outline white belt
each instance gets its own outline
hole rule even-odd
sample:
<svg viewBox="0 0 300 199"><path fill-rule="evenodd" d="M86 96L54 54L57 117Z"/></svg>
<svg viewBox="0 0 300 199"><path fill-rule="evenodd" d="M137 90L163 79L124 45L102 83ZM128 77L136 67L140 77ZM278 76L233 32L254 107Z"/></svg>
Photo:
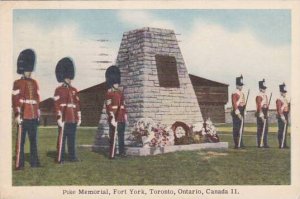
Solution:
<svg viewBox="0 0 300 199"><path fill-rule="evenodd" d="M112 106L112 109L117 109L119 107L117 106ZM124 106L122 105L121 104L120 109L124 109Z"/></svg>
<svg viewBox="0 0 300 199"><path fill-rule="evenodd" d="M20 99L21 104L22 103L31 104L37 104L37 101L35 100L26 100Z"/></svg>
<svg viewBox="0 0 300 199"><path fill-rule="evenodd" d="M65 106L73 108L76 108L76 105L74 104L60 104L61 107L65 107Z"/></svg>

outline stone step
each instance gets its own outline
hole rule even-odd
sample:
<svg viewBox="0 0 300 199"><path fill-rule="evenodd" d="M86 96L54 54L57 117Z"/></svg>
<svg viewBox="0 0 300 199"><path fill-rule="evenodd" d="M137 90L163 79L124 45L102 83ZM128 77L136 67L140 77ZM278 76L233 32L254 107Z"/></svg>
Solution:
<svg viewBox="0 0 300 199"><path fill-rule="evenodd" d="M228 142L219 142L217 143L202 143L198 144L182 145L178 145L159 147L152 147L148 148L136 147L127 147L125 148L126 152L127 155L134 156L143 156L156 155L180 151L190 151L208 149L228 149ZM108 150L108 146L93 145L81 145L78 147L88 147L92 148L93 151L106 151Z"/></svg>

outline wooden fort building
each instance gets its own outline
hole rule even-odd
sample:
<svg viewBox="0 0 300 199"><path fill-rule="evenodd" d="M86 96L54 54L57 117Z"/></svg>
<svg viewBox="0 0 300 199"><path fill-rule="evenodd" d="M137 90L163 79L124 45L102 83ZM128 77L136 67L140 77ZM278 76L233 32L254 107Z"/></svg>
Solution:
<svg viewBox="0 0 300 199"><path fill-rule="evenodd" d="M202 115L204 119L210 117L214 123L225 123L225 105L228 101L228 85L210 80L190 74L189 76L191 80L201 111ZM105 94L107 89L105 82L79 91L79 94L81 102L82 120L82 126L97 126L99 122L99 118L101 114L104 103ZM54 103L52 98L48 98L40 103L40 105L42 116L41 125L56 125L56 117L54 111Z"/></svg>

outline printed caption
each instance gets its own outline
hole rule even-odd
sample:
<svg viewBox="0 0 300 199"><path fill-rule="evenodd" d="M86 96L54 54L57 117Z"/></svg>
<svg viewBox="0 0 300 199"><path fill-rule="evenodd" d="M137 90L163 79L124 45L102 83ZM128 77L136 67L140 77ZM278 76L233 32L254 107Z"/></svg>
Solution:
<svg viewBox="0 0 300 199"><path fill-rule="evenodd" d="M63 189L62 191L62 195L76 196L81 195L102 195L108 197L106 196L121 195L138 195L142 196L151 195L193 195L197 196L208 195L236 195L240 194L238 189L232 188L234 189L227 189L217 188L219 189L211 188L199 188L201 189L193 188L182 188L174 189L146 188L115 188L113 189Z"/></svg>

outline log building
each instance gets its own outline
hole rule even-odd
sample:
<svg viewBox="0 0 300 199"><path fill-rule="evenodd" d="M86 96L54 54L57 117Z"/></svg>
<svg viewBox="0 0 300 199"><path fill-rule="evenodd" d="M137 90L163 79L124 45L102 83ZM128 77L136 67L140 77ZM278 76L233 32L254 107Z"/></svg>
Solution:
<svg viewBox="0 0 300 199"><path fill-rule="evenodd" d="M214 123L225 123L225 105L228 101L228 85L193 75L189 74L201 111L203 118L207 119L209 116ZM79 95L81 104L82 118L82 126L97 126L99 122L99 118L103 107L105 98L105 94L107 90L105 82L88 88L83 90L79 91ZM52 98L48 98L40 103L40 105L42 116L41 125L56 125L56 117L54 111L54 103Z"/></svg>
<svg viewBox="0 0 300 199"><path fill-rule="evenodd" d="M214 123L225 123L225 105L228 101L228 85L193 75L189 75L200 107L202 115L204 119L210 118Z"/></svg>

